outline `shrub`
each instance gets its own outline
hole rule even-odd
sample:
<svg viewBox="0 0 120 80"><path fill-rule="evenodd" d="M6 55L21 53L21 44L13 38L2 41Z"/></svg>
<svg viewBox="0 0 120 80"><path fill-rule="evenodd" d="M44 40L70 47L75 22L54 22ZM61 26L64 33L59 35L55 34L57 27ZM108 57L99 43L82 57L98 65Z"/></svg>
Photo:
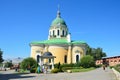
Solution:
<svg viewBox="0 0 120 80"><path fill-rule="evenodd" d="M68 70L72 69L74 67L64 67L63 66L62 71L66 72Z"/></svg>
<svg viewBox="0 0 120 80"><path fill-rule="evenodd" d="M5 62L5 67L12 67L13 66L12 62L7 62L6 64Z"/></svg>
<svg viewBox="0 0 120 80"><path fill-rule="evenodd" d="M102 67L102 64L98 65L95 65L96 68L98 68Z"/></svg>
<svg viewBox="0 0 120 80"><path fill-rule="evenodd" d="M84 56L82 59L81 57L81 62L80 62L82 67L86 68L95 67L95 65L94 58L92 56L88 55Z"/></svg>
<svg viewBox="0 0 120 80"><path fill-rule="evenodd" d="M36 72L36 68L31 68L30 71L31 73L35 73Z"/></svg>
<svg viewBox="0 0 120 80"><path fill-rule="evenodd" d="M52 68L51 73L58 73L60 70L56 68L54 69L53 70Z"/></svg>
<svg viewBox="0 0 120 80"><path fill-rule="evenodd" d="M110 69L114 68L114 66L110 66L109 65Z"/></svg>
<svg viewBox="0 0 120 80"><path fill-rule="evenodd" d="M61 67L74 67L74 64L72 63L70 64L62 64Z"/></svg>
<svg viewBox="0 0 120 80"><path fill-rule="evenodd" d="M74 64L74 67L80 67L82 65L80 64L82 63L78 62Z"/></svg>
<svg viewBox="0 0 120 80"><path fill-rule="evenodd" d="M25 69L24 70L32 68L36 68L37 67L37 63L35 59L29 57L29 58L24 59L21 63L20 65L21 69Z"/></svg>
<svg viewBox="0 0 120 80"><path fill-rule="evenodd" d="M119 73L120 71L120 64L119 64L114 67Z"/></svg>

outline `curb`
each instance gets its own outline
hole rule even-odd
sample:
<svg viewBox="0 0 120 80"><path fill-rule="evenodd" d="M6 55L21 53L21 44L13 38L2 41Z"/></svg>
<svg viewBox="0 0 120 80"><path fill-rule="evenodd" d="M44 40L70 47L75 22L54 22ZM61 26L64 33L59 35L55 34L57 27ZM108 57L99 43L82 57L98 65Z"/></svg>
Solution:
<svg viewBox="0 0 120 80"><path fill-rule="evenodd" d="M117 80L120 80L120 73L113 68L112 69L112 70L116 76L117 78Z"/></svg>

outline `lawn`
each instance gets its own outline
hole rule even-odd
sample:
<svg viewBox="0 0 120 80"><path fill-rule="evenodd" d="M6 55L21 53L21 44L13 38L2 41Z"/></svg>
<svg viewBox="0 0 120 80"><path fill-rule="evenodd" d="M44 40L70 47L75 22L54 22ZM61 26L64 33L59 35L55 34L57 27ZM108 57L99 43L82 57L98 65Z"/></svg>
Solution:
<svg viewBox="0 0 120 80"><path fill-rule="evenodd" d="M77 69L72 68L74 69L69 69L73 72L85 72L90 71L96 69L92 67L91 68L87 68Z"/></svg>

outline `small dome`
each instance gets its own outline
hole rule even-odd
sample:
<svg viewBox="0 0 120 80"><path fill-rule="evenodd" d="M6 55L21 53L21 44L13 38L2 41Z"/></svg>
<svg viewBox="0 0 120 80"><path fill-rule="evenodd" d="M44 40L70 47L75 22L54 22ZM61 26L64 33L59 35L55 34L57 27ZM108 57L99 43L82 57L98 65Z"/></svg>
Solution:
<svg viewBox="0 0 120 80"><path fill-rule="evenodd" d="M45 57L52 56L52 53L50 52L46 52L42 55Z"/></svg>
<svg viewBox="0 0 120 80"><path fill-rule="evenodd" d="M61 18L60 17L56 17L52 22L51 26L60 25L58 24L63 25L65 25L66 27L66 25L65 21Z"/></svg>

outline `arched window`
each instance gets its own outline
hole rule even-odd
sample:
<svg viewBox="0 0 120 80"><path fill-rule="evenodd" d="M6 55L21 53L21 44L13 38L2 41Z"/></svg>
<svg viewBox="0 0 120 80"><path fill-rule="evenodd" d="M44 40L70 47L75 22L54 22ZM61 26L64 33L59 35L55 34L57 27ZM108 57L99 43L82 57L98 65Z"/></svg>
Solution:
<svg viewBox="0 0 120 80"><path fill-rule="evenodd" d="M64 29L62 32L62 36L64 36Z"/></svg>
<svg viewBox="0 0 120 80"><path fill-rule="evenodd" d="M65 55L64 58L64 63L67 63L67 55Z"/></svg>
<svg viewBox="0 0 120 80"><path fill-rule="evenodd" d="M79 55L76 55L76 62L79 62Z"/></svg>
<svg viewBox="0 0 120 80"><path fill-rule="evenodd" d="M39 64L39 60L40 56L38 54L37 56L37 61Z"/></svg>
<svg viewBox="0 0 120 80"><path fill-rule="evenodd" d="M57 30L57 34L59 37L59 30Z"/></svg>
<svg viewBox="0 0 120 80"><path fill-rule="evenodd" d="M53 29L53 36L55 35L54 32L55 33Z"/></svg>

